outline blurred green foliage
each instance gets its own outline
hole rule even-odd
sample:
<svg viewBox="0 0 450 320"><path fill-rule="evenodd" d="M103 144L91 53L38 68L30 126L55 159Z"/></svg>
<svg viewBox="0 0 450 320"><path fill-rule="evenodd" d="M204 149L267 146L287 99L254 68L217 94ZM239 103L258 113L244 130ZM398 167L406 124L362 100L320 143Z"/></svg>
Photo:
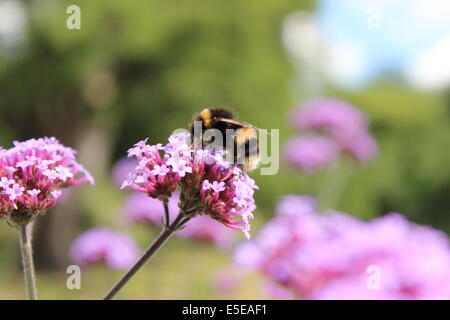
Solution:
<svg viewBox="0 0 450 320"><path fill-rule="evenodd" d="M414 221L431 225L450 233L450 220L448 214L450 210L450 174L450 118L448 101L443 93L420 93L391 80L384 80L374 84L363 92L343 95L350 101L366 110L372 120L372 129L380 145L380 152L377 160L360 175L354 177L348 188L348 195L343 201L343 210L358 212L370 217L392 211L401 212Z"/></svg>
<svg viewBox="0 0 450 320"><path fill-rule="evenodd" d="M186 127L193 114L207 106L228 106L237 111L240 118L250 121L261 127L281 128L282 139L287 136L285 113L292 104L289 82L293 71L282 47L280 36L282 18L291 11L311 6L312 1L300 4L296 1L268 1L263 4L257 1L190 1L30 1L29 44L24 58L5 62L0 75L0 89L2 94L0 123L4 129L0 138L1 145L7 146L12 139L24 139L34 136L53 135L73 146L93 120L112 128L113 140L111 162L123 156L127 148L144 137L150 137L150 141L163 141L175 128ZM81 7L82 30L67 30L65 8L74 2ZM265 194L261 199L272 199Z"/></svg>

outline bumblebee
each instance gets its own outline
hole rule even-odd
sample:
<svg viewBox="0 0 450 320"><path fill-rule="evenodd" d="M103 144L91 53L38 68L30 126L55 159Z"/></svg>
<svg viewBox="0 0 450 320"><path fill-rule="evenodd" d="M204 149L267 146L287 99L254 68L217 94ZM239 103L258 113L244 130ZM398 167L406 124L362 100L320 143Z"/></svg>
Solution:
<svg viewBox="0 0 450 320"><path fill-rule="evenodd" d="M259 166L260 158L257 136L257 132L269 133L248 123L242 121L236 120L233 112L227 109L221 108L206 108L194 116L190 128L193 139L195 139L195 124L201 124L201 146L215 141L208 137L207 130L212 129L219 130L226 143L223 143L222 148L233 154L233 164L241 166L244 170L249 171L255 170ZM230 140L228 138L232 132Z"/></svg>

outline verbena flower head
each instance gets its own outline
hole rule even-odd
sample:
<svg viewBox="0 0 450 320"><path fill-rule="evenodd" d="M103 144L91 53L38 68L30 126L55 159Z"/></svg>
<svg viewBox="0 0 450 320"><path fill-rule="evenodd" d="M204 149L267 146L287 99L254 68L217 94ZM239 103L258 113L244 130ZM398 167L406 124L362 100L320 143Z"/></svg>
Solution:
<svg viewBox="0 0 450 320"><path fill-rule="evenodd" d="M238 248L235 257L237 263L262 272L284 288L288 289L298 297L309 299L450 299L450 251L449 240L445 234L429 227L413 224L397 213L391 214L366 222L357 219L344 213L334 212L327 215L318 214L313 198L290 195L282 199L277 208L276 215L261 231L253 241L245 243ZM371 275L368 271L372 265L379 269L381 274L379 290L368 287L368 279Z"/></svg>
<svg viewBox="0 0 450 320"><path fill-rule="evenodd" d="M313 100L294 110L291 117L294 127L308 133L322 134L324 138L329 139L327 144L333 144L334 148L328 145L327 150L336 150L350 155L358 161L365 163L369 162L376 156L378 149L376 142L369 132L369 121L367 116L361 111L342 100L327 98ZM309 144L302 140L293 140L305 144L308 149L304 152L308 154L311 148L311 144L315 140L309 140ZM317 147L320 151L324 149L323 141L317 140ZM306 146L297 145L299 150L297 154L301 154L301 149ZM288 146L290 150L294 149L292 140ZM290 157L286 159L290 162Z"/></svg>
<svg viewBox="0 0 450 320"><path fill-rule="evenodd" d="M14 212L32 216L42 213L54 206L61 194L61 189L66 187L75 186L87 181L94 183L93 178L82 165L77 162L75 157L76 153L73 149L64 146L54 138L41 138L39 139L31 139L24 142L14 142L14 147L6 150L0 148L0 216L9 216Z"/></svg>
<svg viewBox="0 0 450 320"><path fill-rule="evenodd" d="M177 189L180 193L180 207L184 213L206 215L233 229L242 230L248 238L249 236L250 225L248 220L253 217L252 213L256 207L253 197L254 191L257 187L252 179L238 167L232 166L226 161L224 151L209 148L201 149L194 149L190 141L190 133L183 132L171 135L167 144L148 145L147 140L141 141L128 151L128 157L136 157L139 163L123 184L122 188L129 186L135 190L144 193L153 198L162 200L170 198Z"/></svg>
<svg viewBox="0 0 450 320"><path fill-rule="evenodd" d="M87 267L94 263L101 262L105 262L108 267L115 269L127 269L134 265L139 256L139 248L131 237L104 227L97 227L79 235L70 248L70 255L74 263L75 263L81 267Z"/></svg>

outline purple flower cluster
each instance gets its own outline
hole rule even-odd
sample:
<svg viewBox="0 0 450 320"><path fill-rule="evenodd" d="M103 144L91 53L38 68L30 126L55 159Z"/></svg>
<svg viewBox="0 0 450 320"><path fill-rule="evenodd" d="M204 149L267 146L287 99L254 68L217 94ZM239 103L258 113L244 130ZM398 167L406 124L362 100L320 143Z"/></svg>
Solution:
<svg viewBox="0 0 450 320"><path fill-rule="evenodd" d="M204 242L210 243L220 248L229 247L233 241L234 237L231 230L223 227L220 223L204 215L193 218L182 230L175 233L180 237L197 240ZM164 215L163 205L159 200L149 197L143 193L133 193L128 199L122 211L125 218L128 222L147 223L159 226ZM174 219L179 213L179 209L178 205L180 196L178 192L175 192L168 202L168 205L171 219Z"/></svg>
<svg viewBox="0 0 450 320"><path fill-rule="evenodd" d="M131 237L109 229L104 227L97 227L82 234L75 240L70 249L70 255L73 261L81 267L86 267L94 263L104 261L108 267L115 269L127 269L134 265L139 256L139 248Z"/></svg>
<svg viewBox="0 0 450 320"><path fill-rule="evenodd" d="M324 98L314 100L294 110L291 117L294 127L309 134L289 139L285 147L285 157L288 162L308 172L320 169L335 161L341 152L348 154L358 161L365 163L373 159L377 153L377 144L373 137L369 134L369 121L366 115L357 109L343 101L336 99L328 99Z"/></svg>
<svg viewBox="0 0 450 320"><path fill-rule="evenodd" d="M14 211L31 215L36 215L44 212L54 206L61 194L61 188L75 186L87 181L94 183L93 178L75 158L76 151L62 145L54 138L42 138L38 139L31 139L24 142L14 142L14 147L7 149L0 149L0 217L7 217Z"/></svg>
<svg viewBox="0 0 450 320"><path fill-rule="evenodd" d="M123 184L122 188L129 186L136 191L145 193L152 198L162 200L169 199L176 190L180 190L180 207L185 215L207 215L227 226L234 229L241 230L249 237L249 219L253 217L252 213L256 208L253 196L254 191L257 187L252 179L238 167L231 166L225 159L224 151L207 148L203 149L194 149L190 141L190 133L183 132L171 135L167 144L148 145L147 140L141 141L128 151L128 157L136 157L138 164Z"/></svg>
<svg viewBox="0 0 450 320"><path fill-rule="evenodd" d="M243 244L236 251L235 259L237 263L262 272L283 288L288 290L298 298L313 299L450 299L450 251L449 240L445 234L430 227L417 225L406 220L401 214L393 213L367 222L361 221L341 212L333 212L327 215L318 215L315 200L311 197L288 195L281 200L276 209L276 216L265 226L254 240ZM370 285L373 270L378 270L379 287L375 287Z"/></svg>

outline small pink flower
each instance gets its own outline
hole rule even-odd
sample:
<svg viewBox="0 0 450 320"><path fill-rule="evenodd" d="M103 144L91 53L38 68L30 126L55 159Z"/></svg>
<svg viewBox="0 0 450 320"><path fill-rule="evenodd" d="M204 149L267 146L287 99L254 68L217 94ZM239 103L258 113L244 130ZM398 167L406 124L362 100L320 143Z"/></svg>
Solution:
<svg viewBox="0 0 450 320"><path fill-rule="evenodd" d="M157 175L164 176L169 172L169 168L165 165L164 164L160 166L156 164L151 172L156 176Z"/></svg>
<svg viewBox="0 0 450 320"><path fill-rule="evenodd" d="M187 166L187 165L186 161L182 160L178 160L172 164L172 171L179 174L180 177L184 177L187 173L192 173L192 167Z"/></svg>
<svg viewBox="0 0 450 320"><path fill-rule="evenodd" d="M9 179L6 177L2 177L0 181L0 187L4 189L7 189L8 188L15 183L15 180L11 179Z"/></svg>
<svg viewBox="0 0 450 320"><path fill-rule="evenodd" d="M13 188L7 188L5 192L9 197L10 201L14 201L24 193L22 192L26 189L25 188L16 183L11 187Z"/></svg>
<svg viewBox="0 0 450 320"><path fill-rule="evenodd" d="M64 182L68 179L73 177L73 173L66 167L59 165L61 166L59 166L55 168L57 175L57 176L60 180Z"/></svg>
<svg viewBox="0 0 450 320"><path fill-rule="evenodd" d="M202 190L207 190L212 188L212 187L211 183L207 180L204 180L202 184Z"/></svg>
<svg viewBox="0 0 450 320"><path fill-rule="evenodd" d="M30 190L27 192L30 196L34 197L37 197L41 192L41 191L37 189L32 189L34 190Z"/></svg>
<svg viewBox="0 0 450 320"><path fill-rule="evenodd" d="M47 170L49 169L45 170L42 174L47 177L51 180L56 180L58 178L58 174L56 170Z"/></svg>
<svg viewBox="0 0 450 320"><path fill-rule="evenodd" d="M216 193L218 193L225 190L226 189L225 186L225 182L221 182L213 181L213 183L211 185L211 189Z"/></svg>

